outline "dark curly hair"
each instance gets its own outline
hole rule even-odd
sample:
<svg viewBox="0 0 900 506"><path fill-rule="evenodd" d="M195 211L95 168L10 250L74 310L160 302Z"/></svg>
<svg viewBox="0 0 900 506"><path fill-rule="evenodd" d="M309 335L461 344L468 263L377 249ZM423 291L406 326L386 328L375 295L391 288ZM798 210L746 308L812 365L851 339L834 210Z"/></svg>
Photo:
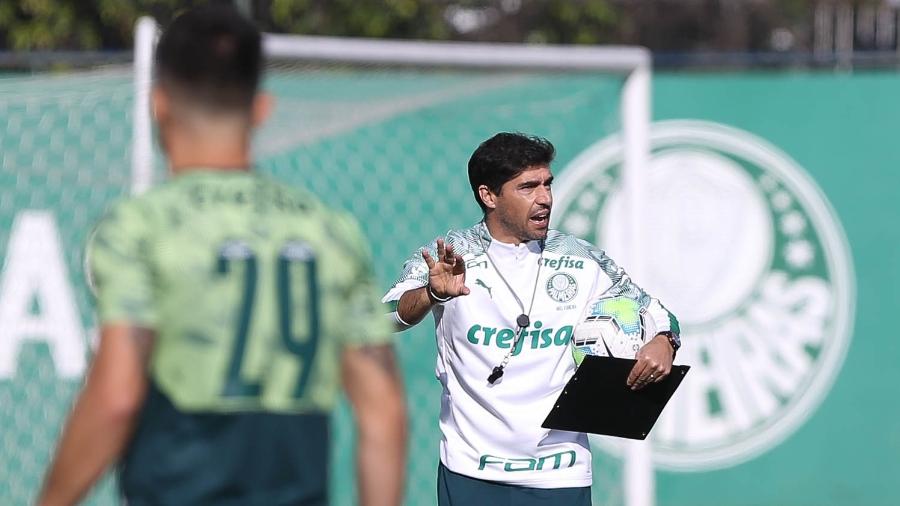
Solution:
<svg viewBox="0 0 900 506"><path fill-rule="evenodd" d="M502 132L497 134L480 144L471 157L468 163L468 176L476 201L484 212L487 208L479 195L478 188L485 184L494 194L499 194L504 183L516 177L525 170L539 166L549 166L555 155L555 147L546 139L517 132L513 133Z"/></svg>

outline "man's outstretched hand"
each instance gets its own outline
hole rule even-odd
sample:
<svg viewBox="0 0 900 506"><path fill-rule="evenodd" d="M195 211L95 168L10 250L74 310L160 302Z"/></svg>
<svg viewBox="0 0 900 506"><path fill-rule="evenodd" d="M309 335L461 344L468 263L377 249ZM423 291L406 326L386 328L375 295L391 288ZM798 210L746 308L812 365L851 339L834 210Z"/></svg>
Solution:
<svg viewBox="0 0 900 506"><path fill-rule="evenodd" d="M454 252L453 245L445 245L443 239L437 239L436 259L431 257L427 250L423 249L421 253L429 269L429 288L433 296L439 299L446 299L469 294L470 290L465 285L465 263L462 257Z"/></svg>

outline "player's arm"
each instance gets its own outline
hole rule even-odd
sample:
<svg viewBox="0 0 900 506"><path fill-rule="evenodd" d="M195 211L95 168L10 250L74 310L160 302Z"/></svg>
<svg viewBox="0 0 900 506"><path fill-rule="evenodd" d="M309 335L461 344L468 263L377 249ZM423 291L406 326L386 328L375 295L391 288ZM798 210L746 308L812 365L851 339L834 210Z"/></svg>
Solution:
<svg viewBox="0 0 900 506"><path fill-rule="evenodd" d="M342 310L345 316L339 320L342 324L341 373L343 385L352 409L357 429L357 454L356 458L359 504L366 506L395 506L401 503L405 479L406 459L407 419L403 388L392 344L393 338L391 325L384 316L386 306L378 302L377 285L367 244L357 223L346 215L333 221L335 234L339 234L348 251L354 252L353 273L344 287Z"/></svg>
<svg viewBox="0 0 900 506"><path fill-rule="evenodd" d="M127 200L115 205L103 218L89 241L86 253L90 284L96 296L98 318L101 324L99 345L82 389L65 424L57 450L46 476L38 504L45 505L72 504L84 495L110 464L116 461L129 441L147 389L146 363L155 338L156 314L153 298L152 270L146 255L151 216L139 202Z"/></svg>
<svg viewBox="0 0 900 506"><path fill-rule="evenodd" d="M465 263L461 256L455 253L452 245L445 245L443 239L437 239L436 258L433 258L425 248L421 252L422 258L428 267L428 285L407 291L400 297L397 307L397 315L401 323L405 323L407 327L412 326L420 322L435 304L447 301L455 297L468 294L469 290L465 285Z"/></svg>
<svg viewBox="0 0 900 506"><path fill-rule="evenodd" d="M640 389L650 383L659 382L669 375L671 371L676 351L680 345L680 329L676 317L663 306L659 300L648 295L641 290L642 295L647 299L647 311L657 325L657 334L643 345L635 357L637 361L627 380L627 385L636 390Z"/></svg>
<svg viewBox="0 0 900 506"><path fill-rule="evenodd" d="M64 427L55 456L49 469L37 504L43 506L69 505L78 502L111 464L117 461L130 438L147 389L145 366L154 335L151 330L124 324L102 326L99 346L83 387Z"/></svg>
<svg viewBox="0 0 900 506"><path fill-rule="evenodd" d="M421 322L431 309L433 305L438 303L428 292L428 286L407 290L401 297L397 304L397 330L405 330Z"/></svg>
<svg viewBox="0 0 900 506"><path fill-rule="evenodd" d="M395 506L401 504L406 463L407 419L402 385L393 349L390 344L368 344L360 346L348 346L344 348L341 359L343 384L353 410L358 431L357 450L357 464L359 501L362 506Z"/></svg>

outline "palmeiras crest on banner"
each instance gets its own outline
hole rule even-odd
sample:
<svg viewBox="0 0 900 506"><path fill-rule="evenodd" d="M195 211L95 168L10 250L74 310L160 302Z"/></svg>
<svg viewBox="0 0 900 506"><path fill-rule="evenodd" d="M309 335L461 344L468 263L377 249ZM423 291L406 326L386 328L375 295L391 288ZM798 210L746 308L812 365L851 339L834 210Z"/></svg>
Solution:
<svg viewBox="0 0 900 506"><path fill-rule="evenodd" d="M675 363L692 365L692 370L651 433L654 463L662 469L688 471L718 469L743 463L777 446L804 424L826 397L842 365L851 338L855 299L855 284L849 248L839 220L820 189L803 168L771 143L747 132L719 124L699 121L666 121L651 125L650 162L643 179L642 277L635 280L679 317L684 342ZM619 136L596 142L560 171L554 189L553 226L595 243L628 270L627 218L621 183L623 150ZM594 445L618 454L620 441L597 437Z"/></svg>

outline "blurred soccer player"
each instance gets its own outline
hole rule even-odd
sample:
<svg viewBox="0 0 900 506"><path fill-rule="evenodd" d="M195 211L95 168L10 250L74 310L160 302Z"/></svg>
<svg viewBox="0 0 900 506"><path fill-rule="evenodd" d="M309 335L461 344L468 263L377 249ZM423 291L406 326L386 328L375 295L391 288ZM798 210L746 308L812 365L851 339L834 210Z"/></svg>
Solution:
<svg viewBox="0 0 900 506"><path fill-rule="evenodd" d="M39 500L44 506L78 502L109 465L117 462L120 490L129 504L209 504L226 505L327 504L328 419L342 378L358 425L358 479L361 504L394 505L400 501L405 461L405 407L384 311L377 300L367 245L356 223L346 215L328 209L309 193L283 186L251 172L250 139L253 128L267 116L270 100L257 92L262 66L260 33L232 9L207 7L183 13L162 35L157 50L153 107L173 178L147 194L118 203L99 224L87 251L102 326L98 351L64 431Z"/></svg>

